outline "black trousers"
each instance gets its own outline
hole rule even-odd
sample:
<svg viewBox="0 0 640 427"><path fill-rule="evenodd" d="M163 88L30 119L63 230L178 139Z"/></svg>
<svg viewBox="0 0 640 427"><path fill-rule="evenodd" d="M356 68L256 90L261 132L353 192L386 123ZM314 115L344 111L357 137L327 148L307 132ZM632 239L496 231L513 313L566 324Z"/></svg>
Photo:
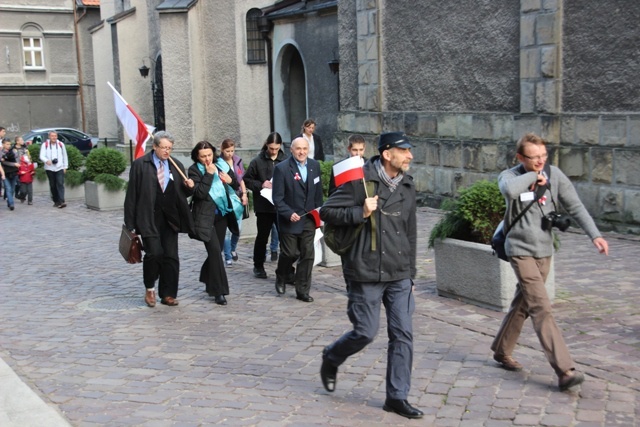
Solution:
<svg viewBox="0 0 640 427"><path fill-rule="evenodd" d="M229 290L228 280L222 256L222 247L227 226L227 217L216 215L214 222L214 230L209 241L204 243L208 255L201 268L199 281L206 284L206 291L210 296L229 295Z"/></svg>
<svg viewBox="0 0 640 427"><path fill-rule="evenodd" d="M254 267L263 269L266 255L266 248L271 230L274 223L277 225L275 213L266 213L256 212L257 235L254 244L254 250L253 255L254 263Z"/></svg>
<svg viewBox="0 0 640 427"><path fill-rule="evenodd" d="M51 195L53 200L55 204L60 204L65 202L65 198L64 179L65 174L63 170L55 171L46 170L47 177L48 177Z"/></svg>
<svg viewBox="0 0 640 427"><path fill-rule="evenodd" d="M312 272L315 254L314 246L315 226L314 220L309 216L305 216L300 220L304 222L304 228L301 234L291 234L280 232L280 247L281 251L276 272L277 278L285 282L293 270L293 265L297 260L297 265L295 269L295 283L297 295L308 295L310 291Z"/></svg>
<svg viewBox="0 0 640 427"><path fill-rule="evenodd" d="M170 297L177 298L179 279L178 234L167 222L162 215L157 215L155 220L159 235L155 237L143 237L143 242L145 254L143 258L143 278L144 284L147 289L154 287L156 280L158 280L158 296L161 298Z"/></svg>

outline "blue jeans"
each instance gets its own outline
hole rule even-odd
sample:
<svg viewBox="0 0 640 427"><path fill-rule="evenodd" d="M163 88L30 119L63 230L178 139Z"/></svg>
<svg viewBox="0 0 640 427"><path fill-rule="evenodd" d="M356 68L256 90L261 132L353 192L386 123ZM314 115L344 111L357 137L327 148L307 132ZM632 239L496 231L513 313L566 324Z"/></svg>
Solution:
<svg viewBox="0 0 640 427"><path fill-rule="evenodd" d="M4 184L5 193L7 201L7 206L10 207L14 206L14 202L15 188L18 180L18 176L16 175L12 177L7 177L3 180Z"/></svg>
<svg viewBox="0 0 640 427"><path fill-rule="evenodd" d="M226 232L223 247L225 261L228 261L232 259L232 252L236 251L240 235L232 234L227 228ZM242 219L238 219L238 229L241 230L242 226Z"/></svg>
<svg viewBox="0 0 640 427"><path fill-rule="evenodd" d="M271 236L270 247L271 252L276 252L278 251L279 243L279 235L275 223L272 226L271 232Z"/></svg>

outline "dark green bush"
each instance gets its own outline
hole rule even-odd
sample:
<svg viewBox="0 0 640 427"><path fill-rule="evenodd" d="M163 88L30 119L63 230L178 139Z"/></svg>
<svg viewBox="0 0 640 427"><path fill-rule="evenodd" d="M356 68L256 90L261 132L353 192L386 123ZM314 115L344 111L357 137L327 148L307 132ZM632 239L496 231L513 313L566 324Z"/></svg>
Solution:
<svg viewBox="0 0 640 427"><path fill-rule="evenodd" d="M122 190L126 188L127 182L121 178L117 176L110 174L106 173L102 173L95 176L93 180L95 183L104 184L105 188L109 191L118 191Z"/></svg>
<svg viewBox="0 0 640 427"><path fill-rule="evenodd" d="M84 184L85 180L85 174L77 170L68 169L65 175L65 186L76 187Z"/></svg>
<svg viewBox="0 0 640 427"><path fill-rule="evenodd" d="M500 192L496 181L481 180L466 188L461 190L458 198L444 203L442 207L447 211L431 232L429 240L429 247L433 247L435 240L440 239L450 238L486 244L490 244L493 233L503 218L506 209L504 198Z"/></svg>
<svg viewBox="0 0 640 427"><path fill-rule="evenodd" d="M79 171L85 163L85 157L81 153L75 146L67 144L65 147L67 152L68 162L68 170Z"/></svg>
<svg viewBox="0 0 640 427"><path fill-rule="evenodd" d="M87 180L94 181L97 175L104 174L108 174L117 177L126 169L126 160L124 155L119 151L115 149L106 147L100 147L92 150L86 159L85 167Z"/></svg>
<svg viewBox="0 0 640 427"><path fill-rule="evenodd" d="M41 144L32 144L28 146L27 147L27 148L33 162L38 164L37 165L38 169L39 168L43 167L43 163L40 160L39 156L40 154Z"/></svg>
<svg viewBox="0 0 640 427"><path fill-rule="evenodd" d="M36 171L36 173L35 177L38 181L42 181L43 182L48 180L46 173L46 172L42 166L42 165L39 164L35 171Z"/></svg>
<svg viewBox="0 0 640 427"><path fill-rule="evenodd" d="M334 163L333 161L319 161L320 166L321 170L321 177L323 192L323 194L325 201L328 197L330 178L331 174Z"/></svg>

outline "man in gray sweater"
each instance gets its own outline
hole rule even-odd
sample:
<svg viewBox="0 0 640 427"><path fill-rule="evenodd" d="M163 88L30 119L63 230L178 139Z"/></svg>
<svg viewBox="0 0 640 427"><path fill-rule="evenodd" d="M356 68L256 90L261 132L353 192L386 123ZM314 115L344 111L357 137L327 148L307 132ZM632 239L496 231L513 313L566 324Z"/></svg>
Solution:
<svg viewBox="0 0 640 427"><path fill-rule="evenodd" d="M562 218L553 219L549 214L555 212L558 201L585 232L599 252L608 255L608 243L602 237L591 217L580 200L570 180L555 166L545 166L548 155L544 140L532 133L528 133L518 140L516 157L520 165L502 172L498 179L500 190L506 200L505 229L513 225L507 236L505 246L511 265L518 279L517 290L508 312L491 346L496 361L505 369L519 372L523 367L511 356L527 316L532 318L533 326L549 362L558 377L558 387L563 391L584 382L584 375L577 371L564 340L551 312L551 304L545 289L545 283L550 268L553 245L552 227L564 229ZM537 200L516 223L515 218L536 198Z"/></svg>

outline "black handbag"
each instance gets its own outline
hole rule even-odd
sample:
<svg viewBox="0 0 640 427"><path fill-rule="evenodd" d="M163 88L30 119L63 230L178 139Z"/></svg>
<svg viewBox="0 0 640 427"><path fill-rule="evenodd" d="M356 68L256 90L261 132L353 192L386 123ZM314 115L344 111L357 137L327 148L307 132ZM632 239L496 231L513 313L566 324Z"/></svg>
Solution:
<svg viewBox="0 0 640 427"><path fill-rule="evenodd" d="M242 215L242 220L248 219L250 215L249 208L248 204L246 205L244 205L243 216Z"/></svg>

